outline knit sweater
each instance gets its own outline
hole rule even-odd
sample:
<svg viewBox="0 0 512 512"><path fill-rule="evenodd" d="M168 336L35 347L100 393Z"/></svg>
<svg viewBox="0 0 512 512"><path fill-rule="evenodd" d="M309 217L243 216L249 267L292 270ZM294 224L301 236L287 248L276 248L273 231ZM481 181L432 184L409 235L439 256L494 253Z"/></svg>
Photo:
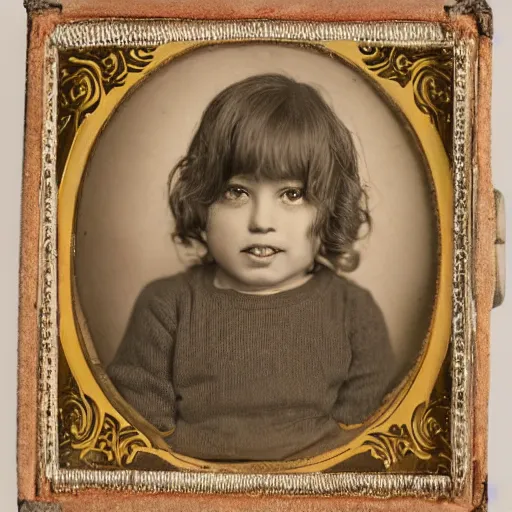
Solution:
<svg viewBox="0 0 512 512"><path fill-rule="evenodd" d="M345 444L352 435L338 425L360 423L378 408L390 382L393 357L382 313L368 291L322 267L307 283L294 289L271 295L252 295L216 288L213 283L215 265L192 267L184 273L156 281L146 286L137 299L124 338L107 373L122 396L149 421L162 431L174 430L166 439L171 448L178 453L209 460L284 460L312 456Z"/></svg>

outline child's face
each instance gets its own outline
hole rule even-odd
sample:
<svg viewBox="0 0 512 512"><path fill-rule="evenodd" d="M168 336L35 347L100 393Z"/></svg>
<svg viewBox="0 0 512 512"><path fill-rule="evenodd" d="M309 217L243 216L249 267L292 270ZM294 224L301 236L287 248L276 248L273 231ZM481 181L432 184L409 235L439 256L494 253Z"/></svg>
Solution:
<svg viewBox="0 0 512 512"><path fill-rule="evenodd" d="M210 207L205 235L209 251L219 267L220 277L231 287L240 291L251 292L269 292L292 288L303 283L314 262L320 243L317 237L312 234L312 228L318 210L304 199L303 182L286 180L267 180L257 181L248 176L235 176L229 182L222 197Z"/></svg>

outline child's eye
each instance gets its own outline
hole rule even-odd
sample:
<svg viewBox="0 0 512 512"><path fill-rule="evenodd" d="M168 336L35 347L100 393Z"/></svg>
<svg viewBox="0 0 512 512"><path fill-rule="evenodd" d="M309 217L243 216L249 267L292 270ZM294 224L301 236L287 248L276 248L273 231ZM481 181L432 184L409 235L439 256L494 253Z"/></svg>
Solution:
<svg viewBox="0 0 512 512"><path fill-rule="evenodd" d="M239 186L229 186L224 193L223 198L232 201L234 201L242 199L246 196L248 195L247 191L243 188Z"/></svg>
<svg viewBox="0 0 512 512"><path fill-rule="evenodd" d="M288 188L290 189L286 189L283 193L282 196L285 201L285 202L290 203L296 204L302 202L304 198L304 190L300 188Z"/></svg>

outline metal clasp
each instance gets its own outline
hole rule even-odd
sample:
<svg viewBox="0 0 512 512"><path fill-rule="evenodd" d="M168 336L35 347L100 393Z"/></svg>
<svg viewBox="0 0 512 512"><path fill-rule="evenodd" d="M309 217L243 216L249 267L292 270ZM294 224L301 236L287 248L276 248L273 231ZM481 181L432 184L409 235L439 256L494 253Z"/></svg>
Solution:
<svg viewBox="0 0 512 512"><path fill-rule="evenodd" d="M503 303L505 295L506 267L506 251L505 247L506 235L506 221L504 197L500 191L495 189L494 192L496 216L496 234L494 251L495 249L495 268L496 272L494 297L493 304L494 308L499 306Z"/></svg>

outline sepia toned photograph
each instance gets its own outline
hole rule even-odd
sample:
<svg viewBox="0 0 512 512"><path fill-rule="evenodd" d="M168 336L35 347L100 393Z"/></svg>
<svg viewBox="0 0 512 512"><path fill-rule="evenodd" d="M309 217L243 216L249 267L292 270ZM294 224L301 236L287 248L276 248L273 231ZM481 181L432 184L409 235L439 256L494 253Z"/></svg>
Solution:
<svg viewBox="0 0 512 512"><path fill-rule="evenodd" d="M230 3L210 11L164 3L117 11L111 5L74 15L71 6L31 11L20 277L18 460L21 507L54 505L70 511L81 509L179 510L358 509L474 510L486 506L486 418L490 311L504 299L498 250L503 244L502 195L493 189L489 162L490 11L467 12L460 4L440 9L431 2L431 14L356 6L361 13L327 5L301 12L275 4L269 12Z"/></svg>
<svg viewBox="0 0 512 512"><path fill-rule="evenodd" d="M27 0L28 40L19 291L18 398L18 497L20 510L152 510L156 512L206 509L261 512L265 510L484 510L490 495L487 473L488 362L491 310L504 300L504 199L493 185L490 164L490 118L492 15L486 2L426 0L419 10L412 0L398 0L391 6L368 1L283 4L274 0L217 3L201 0L135 3L100 0L62 0L56 3Z"/></svg>
<svg viewBox="0 0 512 512"><path fill-rule="evenodd" d="M120 105L103 128L88 159L75 209L73 268L75 308L88 356L119 400L153 427L172 453L204 461L227 463L296 461L316 457L347 445L384 411L403 387L424 353L436 297L439 268L439 223L430 171L420 145L397 108L362 73L341 59L307 46L261 43L220 45L196 49L165 64L145 79ZM362 470L384 469L383 463L369 455ZM361 469L348 461L344 469Z"/></svg>

